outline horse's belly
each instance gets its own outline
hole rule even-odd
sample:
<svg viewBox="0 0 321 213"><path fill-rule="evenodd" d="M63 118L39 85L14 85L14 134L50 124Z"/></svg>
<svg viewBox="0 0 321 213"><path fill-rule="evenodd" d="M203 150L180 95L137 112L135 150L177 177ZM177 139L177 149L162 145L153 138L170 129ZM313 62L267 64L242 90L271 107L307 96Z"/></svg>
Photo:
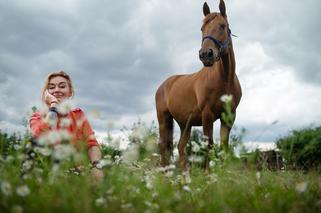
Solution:
<svg viewBox="0 0 321 213"><path fill-rule="evenodd" d="M180 124L184 124L189 120L190 124L194 126L201 126L202 124L201 113L194 105L192 106L180 105L180 104L176 102L169 106L169 110L174 119Z"/></svg>

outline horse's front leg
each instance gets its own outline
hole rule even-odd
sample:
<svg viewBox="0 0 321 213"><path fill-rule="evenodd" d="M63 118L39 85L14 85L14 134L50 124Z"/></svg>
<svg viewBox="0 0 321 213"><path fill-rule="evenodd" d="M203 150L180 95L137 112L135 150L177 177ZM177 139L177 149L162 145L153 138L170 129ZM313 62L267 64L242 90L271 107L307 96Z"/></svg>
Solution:
<svg viewBox="0 0 321 213"><path fill-rule="evenodd" d="M221 149L223 149L226 153L229 152L229 138L231 129L233 124L226 124L226 123L223 119L219 120L221 121L220 134L220 143ZM233 122L234 124L234 121Z"/></svg>
<svg viewBox="0 0 321 213"><path fill-rule="evenodd" d="M202 113L202 119L203 133L205 137L204 138L208 144L208 148L206 152L205 161L205 165L207 171L209 168L209 151L213 146L213 128L214 116L212 112L208 110L204 110Z"/></svg>
<svg viewBox="0 0 321 213"><path fill-rule="evenodd" d="M180 125L181 133L181 134L178 146L179 156L180 167L185 170L187 170L187 166L186 151L186 146L190 137L191 131L191 126L188 124L184 125Z"/></svg>

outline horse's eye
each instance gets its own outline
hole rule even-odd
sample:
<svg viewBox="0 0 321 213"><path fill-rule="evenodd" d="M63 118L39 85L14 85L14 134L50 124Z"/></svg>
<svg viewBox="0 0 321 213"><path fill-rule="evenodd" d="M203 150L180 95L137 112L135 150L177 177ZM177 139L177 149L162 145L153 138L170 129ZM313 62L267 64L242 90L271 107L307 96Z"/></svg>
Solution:
<svg viewBox="0 0 321 213"><path fill-rule="evenodd" d="M220 24L219 26L221 30L224 30L226 26L225 24Z"/></svg>

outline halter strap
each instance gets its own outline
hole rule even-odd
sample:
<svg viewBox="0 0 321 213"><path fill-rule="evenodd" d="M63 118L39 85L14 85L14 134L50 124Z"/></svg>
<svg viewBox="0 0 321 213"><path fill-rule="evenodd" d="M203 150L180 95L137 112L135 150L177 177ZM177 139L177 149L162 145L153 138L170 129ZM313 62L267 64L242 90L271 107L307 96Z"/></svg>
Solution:
<svg viewBox="0 0 321 213"><path fill-rule="evenodd" d="M228 29L228 37L223 43L212 36L207 36L203 37L202 42L203 44L204 40L208 39L212 41L213 43L219 47L219 51L220 53L224 51L226 49L227 49L229 44L231 40L231 31L232 30Z"/></svg>

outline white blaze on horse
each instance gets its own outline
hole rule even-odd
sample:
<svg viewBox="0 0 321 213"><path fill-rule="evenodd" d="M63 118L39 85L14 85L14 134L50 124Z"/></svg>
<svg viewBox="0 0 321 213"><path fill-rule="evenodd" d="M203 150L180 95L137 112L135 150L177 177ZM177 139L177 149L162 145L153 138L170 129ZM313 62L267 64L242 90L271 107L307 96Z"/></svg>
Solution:
<svg viewBox="0 0 321 213"><path fill-rule="evenodd" d="M175 119L179 126L181 131L178 147L180 159L180 166L187 169L186 154L186 146L190 136L192 126L203 126L203 134L208 138L209 148L213 147L213 123L219 118L221 123L220 134L221 147L225 150L228 150L228 144L229 136L234 120L229 124L221 117L224 110L224 102L220 99L223 95L227 94L232 96L231 107L231 112L235 114L242 95L240 84L235 72L235 59L230 29L227 18L224 0L220 0L219 8L220 12L211 12L206 2L203 6L203 12L205 17L201 28L202 32L202 37L201 48L199 52L199 57L205 67L194 73L186 75L175 75L170 77L161 84L156 93L156 101L157 115L159 124L160 142L161 166L168 165L173 151L173 119Z"/></svg>

